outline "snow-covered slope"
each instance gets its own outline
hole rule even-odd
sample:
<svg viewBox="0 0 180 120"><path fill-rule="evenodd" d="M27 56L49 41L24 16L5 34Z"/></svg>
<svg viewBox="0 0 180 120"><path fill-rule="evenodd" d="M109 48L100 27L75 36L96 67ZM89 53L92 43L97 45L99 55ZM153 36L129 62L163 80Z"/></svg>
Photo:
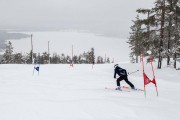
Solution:
<svg viewBox="0 0 180 120"><path fill-rule="evenodd" d="M159 96L156 96L154 85L150 84L147 87L147 94L146 99L143 92L132 91L130 92L125 92L115 91L116 83L115 79L113 77L113 64L95 65L92 69L92 65L74 65L74 69L68 65L41 65L39 76L36 70L33 76L33 65L0 65L0 120L179 120L180 116L180 93L179 95L180 87L180 72L168 67L164 67L164 69L160 70L155 69L155 73L157 81ZM129 80L138 88L143 88L143 81L141 68L141 64L120 63L120 66L125 68L130 72L139 69L139 72L129 75ZM151 74L151 69L146 63L146 70L147 74ZM123 80L120 85L127 85ZM113 89L105 89L105 87L111 88Z"/></svg>

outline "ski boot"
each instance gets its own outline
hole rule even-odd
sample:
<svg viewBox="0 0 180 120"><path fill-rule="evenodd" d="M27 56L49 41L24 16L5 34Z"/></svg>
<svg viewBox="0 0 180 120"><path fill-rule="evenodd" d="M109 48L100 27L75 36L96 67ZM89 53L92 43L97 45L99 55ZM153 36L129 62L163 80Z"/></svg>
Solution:
<svg viewBox="0 0 180 120"><path fill-rule="evenodd" d="M121 87L117 87L117 88L114 89L116 90L120 90L121 92Z"/></svg>

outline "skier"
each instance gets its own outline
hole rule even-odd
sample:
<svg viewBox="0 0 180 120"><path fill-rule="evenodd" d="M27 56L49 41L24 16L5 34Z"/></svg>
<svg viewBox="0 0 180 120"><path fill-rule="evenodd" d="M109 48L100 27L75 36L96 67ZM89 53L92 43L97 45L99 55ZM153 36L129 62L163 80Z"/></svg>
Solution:
<svg viewBox="0 0 180 120"><path fill-rule="evenodd" d="M116 83L117 81L117 86L116 90L121 90L120 83L120 81L125 80L125 82L132 88L130 89L135 89L134 85L129 81L127 75L128 77L126 70L118 66L120 65L116 64L114 66L114 78L116 79L116 74L117 74L121 77L117 78L117 79Z"/></svg>

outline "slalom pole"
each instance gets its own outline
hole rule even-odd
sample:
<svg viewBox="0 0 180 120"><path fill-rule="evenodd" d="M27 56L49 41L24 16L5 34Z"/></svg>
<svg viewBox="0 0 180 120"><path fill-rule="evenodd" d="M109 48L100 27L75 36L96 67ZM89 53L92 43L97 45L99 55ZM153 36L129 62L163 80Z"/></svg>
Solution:
<svg viewBox="0 0 180 120"><path fill-rule="evenodd" d="M144 55L142 53L142 63L143 73L143 77L145 80L144 75L144 58L143 60ZM144 94L146 98L146 93L145 84L144 82Z"/></svg>
<svg viewBox="0 0 180 120"><path fill-rule="evenodd" d="M39 65L38 76L39 76L40 67L40 63Z"/></svg>
<svg viewBox="0 0 180 120"><path fill-rule="evenodd" d="M34 76L34 72L35 66L34 64L33 70L33 74Z"/></svg>
<svg viewBox="0 0 180 120"><path fill-rule="evenodd" d="M157 95L158 97L158 92L157 87L155 84L156 90Z"/></svg>
<svg viewBox="0 0 180 120"><path fill-rule="evenodd" d="M153 76L155 83L156 91L158 97L158 91L155 79L154 69L152 63L152 54L150 57L150 63L152 67Z"/></svg>
<svg viewBox="0 0 180 120"><path fill-rule="evenodd" d="M33 76L34 74L34 67L33 69Z"/></svg>
<svg viewBox="0 0 180 120"><path fill-rule="evenodd" d="M144 86L144 94L146 98L146 93L145 84Z"/></svg>

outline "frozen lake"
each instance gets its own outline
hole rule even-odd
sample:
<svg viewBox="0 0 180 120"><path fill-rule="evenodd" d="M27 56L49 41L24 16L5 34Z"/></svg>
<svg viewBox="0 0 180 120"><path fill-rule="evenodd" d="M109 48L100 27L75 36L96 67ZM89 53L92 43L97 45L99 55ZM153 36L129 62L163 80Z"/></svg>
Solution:
<svg viewBox="0 0 180 120"><path fill-rule="evenodd" d="M127 39L124 39L107 37L100 35L96 35L92 33L85 32L67 31L50 31L48 32L27 32L27 34L31 35L32 33L33 37L33 48L35 53L40 53L49 51L48 50L48 40L50 43L50 51L51 55L55 52L59 54L59 55L63 53L66 55L70 55L71 57L72 46L73 44L74 51L74 55L78 55L83 53L84 51L87 52L93 47L95 50L95 56L109 57L112 62L113 58L115 62L119 61L123 62L125 61L129 61L129 54L130 52L129 45L126 43ZM31 49L31 38L24 38L26 39L14 40L10 40L12 43L14 48L14 52L19 52L24 53L28 52L29 53Z"/></svg>

